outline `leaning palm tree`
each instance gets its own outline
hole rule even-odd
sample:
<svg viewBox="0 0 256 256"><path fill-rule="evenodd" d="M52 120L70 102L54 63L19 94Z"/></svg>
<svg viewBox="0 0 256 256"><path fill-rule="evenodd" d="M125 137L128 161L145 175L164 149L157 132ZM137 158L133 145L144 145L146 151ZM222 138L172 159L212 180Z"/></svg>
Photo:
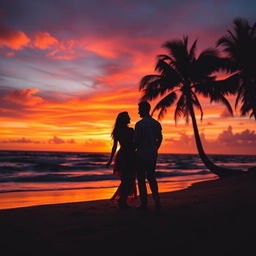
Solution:
<svg viewBox="0 0 256 256"><path fill-rule="evenodd" d="M208 169L220 177L224 177L244 173L239 170L233 170L217 166L208 158L204 151L198 129L194 108L195 107L200 111L202 120L203 112L196 93L200 92L210 97L211 101L216 101L221 102L227 107L228 111L232 113L232 109L229 103L225 97L225 89L219 86L214 86L215 78L212 74L220 69L223 64L223 59L219 57L218 53L216 49L206 49L196 58L196 51L197 41L194 42L188 51L188 37L184 37L183 40L175 40L166 42L163 46L168 50L169 55L159 55L157 64L155 69L159 74L148 75L143 77L140 82L140 89L143 93L142 100L153 100L162 95L162 98L156 105L152 112L152 116L155 111L159 111L158 119L161 119L167 111L167 109L176 103L176 108L174 114L175 122L180 117L184 117L187 123L191 117L193 126L196 144L199 154L203 162Z"/></svg>
<svg viewBox="0 0 256 256"><path fill-rule="evenodd" d="M236 82L233 83L233 87L236 91L237 95L235 106L236 108L239 103L241 103L240 113L243 117L248 114L256 119L256 22L251 26L246 19L237 18L233 20L234 26L234 33L228 30L226 35L220 38L217 42L217 46L224 46L224 52L228 55L230 62L228 69L233 73L228 79L236 78Z"/></svg>

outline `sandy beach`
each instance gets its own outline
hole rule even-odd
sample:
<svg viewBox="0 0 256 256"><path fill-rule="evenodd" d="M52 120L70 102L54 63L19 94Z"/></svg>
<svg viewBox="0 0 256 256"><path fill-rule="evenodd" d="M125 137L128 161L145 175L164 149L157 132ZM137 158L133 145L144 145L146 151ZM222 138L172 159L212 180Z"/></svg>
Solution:
<svg viewBox="0 0 256 256"><path fill-rule="evenodd" d="M256 219L256 173L250 173L240 176L202 182L194 184L187 189L161 194L163 208L159 211L155 211L151 199L148 211L144 212L139 211L135 208L140 202L136 201L131 204L132 208L124 211L119 210L110 200L103 200L28 207L5 210L0 210L1 250L6 255L117 255L183 255L187 254L216 255L255 255Z"/></svg>

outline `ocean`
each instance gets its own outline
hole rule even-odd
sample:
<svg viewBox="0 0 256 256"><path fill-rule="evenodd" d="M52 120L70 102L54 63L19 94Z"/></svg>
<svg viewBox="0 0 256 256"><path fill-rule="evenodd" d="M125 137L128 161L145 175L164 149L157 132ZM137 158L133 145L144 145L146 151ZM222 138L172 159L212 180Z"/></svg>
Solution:
<svg viewBox="0 0 256 256"><path fill-rule="evenodd" d="M24 200L24 195L33 194L33 201L37 192L48 191L48 192L65 191L69 191L69 195L74 191L83 190L89 193L82 192L88 197L76 199L69 196L69 201L104 199L109 197L115 190L119 184L119 180L113 173L112 168L106 168L105 165L109 158L109 153L62 152L30 151L0 151L0 209L5 208L4 204L1 206L4 200L4 194L15 193L15 201L20 196L24 202L30 199ZM185 188L196 182L218 178L206 168L197 154L159 154L156 171L160 192L164 192L177 190ZM210 155L210 157L215 164L232 168L245 170L249 167L256 166L256 155ZM98 191L106 191L99 195Z"/></svg>

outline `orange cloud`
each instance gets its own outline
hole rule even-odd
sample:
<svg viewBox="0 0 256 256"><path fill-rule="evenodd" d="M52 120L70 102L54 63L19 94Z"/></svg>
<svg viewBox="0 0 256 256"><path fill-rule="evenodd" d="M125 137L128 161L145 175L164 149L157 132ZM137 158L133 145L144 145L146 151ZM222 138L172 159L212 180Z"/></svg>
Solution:
<svg viewBox="0 0 256 256"><path fill-rule="evenodd" d="M35 47L39 48L40 49L47 49L53 47L51 46L56 46L58 44L58 40L54 37L49 34L50 33L44 32L37 32L35 35L35 39L33 43Z"/></svg>
<svg viewBox="0 0 256 256"><path fill-rule="evenodd" d="M0 47L8 47L15 50L20 50L29 45L30 41L31 41L24 32L12 30L6 30L0 29ZM3 32L5 33L2 33Z"/></svg>
<svg viewBox="0 0 256 256"><path fill-rule="evenodd" d="M46 56L53 59L66 60L73 60L77 58L86 55L80 51L82 50L76 49L80 47L77 41L71 39L59 40L51 35L47 32L36 32L32 40L23 32L8 28L4 25L0 25L0 48L4 47L8 47L14 50L22 50L26 47L35 48L42 50L50 50L50 52L46 53ZM3 54L8 57L15 55L15 52L3 52Z"/></svg>

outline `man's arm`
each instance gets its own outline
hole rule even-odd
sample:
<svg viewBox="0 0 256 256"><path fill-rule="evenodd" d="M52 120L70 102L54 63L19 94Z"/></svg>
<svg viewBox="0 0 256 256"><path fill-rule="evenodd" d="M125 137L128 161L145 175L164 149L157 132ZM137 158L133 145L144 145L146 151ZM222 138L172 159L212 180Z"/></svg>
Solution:
<svg viewBox="0 0 256 256"><path fill-rule="evenodd" d="M140 136L140 130L141 130L138 123L135 124L134 137L133 141L135 149L137 149L139 144Z"/></svg>

